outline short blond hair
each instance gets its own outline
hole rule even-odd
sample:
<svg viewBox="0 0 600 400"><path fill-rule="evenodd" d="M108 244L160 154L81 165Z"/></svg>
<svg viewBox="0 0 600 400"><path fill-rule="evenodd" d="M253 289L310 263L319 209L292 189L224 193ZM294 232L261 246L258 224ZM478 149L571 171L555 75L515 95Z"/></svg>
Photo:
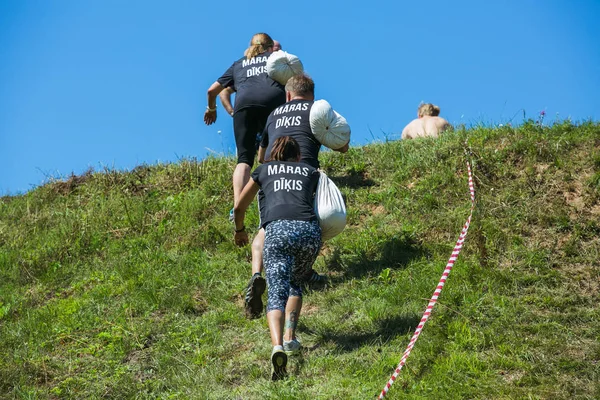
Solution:
<svg viewBox="0 0 600 400"><path fill-rule="evenodd" d="M440 112L440 108L438 106L431 103L423 103L425 104L421 104L418 108L418 117L429 116L439 116Z"/></svg>
<svg viewBox="0 0 600 400"><path fill-rule="evenodd" d="M315 86L313 80L308 75L304 74L299 74L291 77L288 81L285 86L285 90L299 96L307 96L314 95Z"/></svg>

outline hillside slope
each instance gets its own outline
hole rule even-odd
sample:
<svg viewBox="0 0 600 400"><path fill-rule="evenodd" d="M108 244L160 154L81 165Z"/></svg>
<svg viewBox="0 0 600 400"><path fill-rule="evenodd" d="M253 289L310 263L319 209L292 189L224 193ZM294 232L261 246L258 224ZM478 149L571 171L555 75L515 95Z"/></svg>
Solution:
<svg viewBox="0 0 600 400"><path fill-rule="evenodd" d="M535 399L600 398L600 125L561 123L545 128L529 122L518 128L476 128L450 133L437 140L395 141L351 149L346 155L323 153L323 167L346 195L349 218L347 230L325 246L314 268L332 278L329 289L307 293L298 332L306 349L289 363L290 379L274 384L268 381L270 345L265 317L252 321L244 319L242 293L250 274L250 248L235 248L227 215L231 205L230 177L235 163L230 159L183 160L176 164L141 166L129 172L107 171L89 173L39 187L23 195L0 199L0 398L30 398L295 399L363 399L377 396L395 368L435 288L470 209L465 161L473 162L477 203L466 245L408 362L386 398ZM251 205L248 226L256 226L259 217Z"/></svg>

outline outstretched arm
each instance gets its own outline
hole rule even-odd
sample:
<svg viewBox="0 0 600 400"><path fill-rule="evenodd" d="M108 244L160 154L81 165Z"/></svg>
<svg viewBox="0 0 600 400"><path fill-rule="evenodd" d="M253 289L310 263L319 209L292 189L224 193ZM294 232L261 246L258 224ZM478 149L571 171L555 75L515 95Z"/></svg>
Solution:
<svg viewBox="0 0 600 400"><path fill-rule="evenodd" d="M216 98L219 94L224 88L219 82L215 81L209 88L207 92L207 108L204 114L204 120L206 125L210 125L215 122L217 118L216 107Z"/></svg>
<svg viewBox="0 0 600 400"><path fill-rule="evenodd" d="M219 96L222 104L226 111L232 116L234 111L231 101L231 97L234 92L234 88L230 87L225 89L219 93Z"/></svg>
<svg viewBox="0 0 600 400"><path fill-rule="evenodd" d="M234 208L234 214L235 228L234 241L237 246L242 246L248 243L248 236L245 230L244 222L246 210L255 197L259 190L259 186L254 180L250 179L244 188L240 196L238 203Z"/></svg>

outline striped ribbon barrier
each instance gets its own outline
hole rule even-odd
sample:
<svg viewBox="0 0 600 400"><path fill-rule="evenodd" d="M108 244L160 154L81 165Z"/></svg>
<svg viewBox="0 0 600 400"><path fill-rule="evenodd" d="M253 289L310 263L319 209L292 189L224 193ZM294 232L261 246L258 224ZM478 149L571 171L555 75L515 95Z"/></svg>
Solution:
<svg viewBox="0 0 600 400"><path fill-rule="evenodd" d="M475 193L470 165L467 161L468 177L468 181L471 200L471 207L470 214L462 229L462 231L457 241L440 280L418 325L396 369L380 394L378 399L383 399L398 376L413 348L419 336L435 305L447 279L455 263L462 248L471 220L475 203Z"/></svg>

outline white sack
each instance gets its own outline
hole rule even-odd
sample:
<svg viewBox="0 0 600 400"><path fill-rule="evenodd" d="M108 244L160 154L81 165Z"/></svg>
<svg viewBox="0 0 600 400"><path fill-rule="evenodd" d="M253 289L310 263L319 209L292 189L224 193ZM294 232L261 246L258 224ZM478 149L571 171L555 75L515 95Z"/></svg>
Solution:
<svg viewBox="0 0 600 400"><path fill-rule="evenodd" d="M272 53L267 60L266 67L268 76L283 85L285 85L292 76L300 74L304 71L302 63L298 57L282 50L280 50Z"/></svg>
<svg viewBox="0 0 600 400"><path fill-rule="evenodd" d="M344 201L341 193L333 181L330 180L324 172L320 171L320 177L316 192L314 203L314 207L322 232L322 240L325 241L334 237L344 230L346 223L346 210Z"/></svg>
<svg viewBox="0 0 600 400"><path fill-rule="evenodd" d="M318 141L330 149L337 150L349 143L351 130L349 125L344 117L335 111L326 100L316 100L310 111L309 120L312 132Z"/></svg>

